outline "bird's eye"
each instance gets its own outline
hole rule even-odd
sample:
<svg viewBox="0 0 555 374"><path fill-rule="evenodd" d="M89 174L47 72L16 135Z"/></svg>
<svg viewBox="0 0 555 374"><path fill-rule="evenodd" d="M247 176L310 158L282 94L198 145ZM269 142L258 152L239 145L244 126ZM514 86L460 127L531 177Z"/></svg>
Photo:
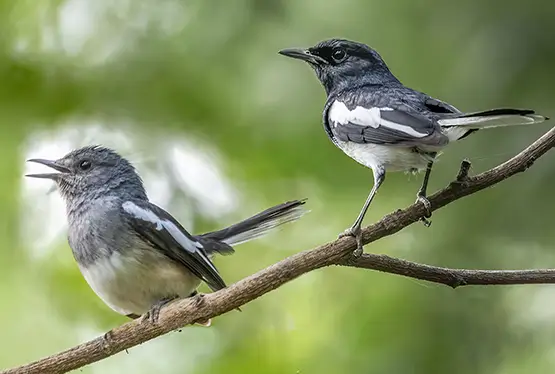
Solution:
<svg viewBox="0 0 555 374"><path fill-rule="evenodd" d="M335 48L332 52L332 56L333 60L337 63L341 62L345 59L346 55L346 53L343 49L339 48Z"/></svg>
<svg viewBox="0 0 555 374"><path fill-rule="evenodd" d="M87 160L84 160L79 163L79 168L84 171L90 169L91 165L92 166L91 162Z"/></svg>

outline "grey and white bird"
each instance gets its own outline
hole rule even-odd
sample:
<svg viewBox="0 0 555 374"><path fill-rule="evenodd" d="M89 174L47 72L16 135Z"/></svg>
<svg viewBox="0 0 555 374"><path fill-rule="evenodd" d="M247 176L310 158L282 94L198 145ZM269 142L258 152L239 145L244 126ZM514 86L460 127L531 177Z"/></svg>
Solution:
<svg viewBox="0 0 555 374"><path fill-rule="evenodd" d="M432 208L426 196L426 190L433 164L439 151L451 143L460 140L480 129L505 126L536 124L548 119L531 110L513 109L497 109L468 113L463 113L451 105L403 85L391 72L377 51L364 44L342 39L329 39L307 49L283 49L280 54L307 62L315 71L327 94L327 99L323 113L323 124L327 134L336 146L360 164L372 169L374 178L374 184L354 224L339 236L355 236L358 246L354 256L362 254L361 227L365 215L376 193L384 181L386 171L411 171L426 170L422 185L417 194L417 202L423 203L428 213L421 219L428 227Z"/></svg>
<svg viewBox="0 0 555 374"><path fill-rule="evenodd" d="M79 269L94 292L112 309L118 313L134 318L143 315L143 320L157 321L161 307L173 299L195 296L202 280L214 291L225 288L226 284L211 260L215 254L228 255L234 252L233 246L260 237L278 226L298 219L306 212L303 208L304 200L297 200L283 203L221 230L199 235L191 235L167 212L149 201L142 180L130 162L111 149L99 146L89 146L73 151L58 160L32 159L27 161L42 164L54 169L56 173L28 174L29 177L50 179L54 181L65 203L68 222L68 240ZM210 321L196 321L201 324L209 325Z"/></svg>

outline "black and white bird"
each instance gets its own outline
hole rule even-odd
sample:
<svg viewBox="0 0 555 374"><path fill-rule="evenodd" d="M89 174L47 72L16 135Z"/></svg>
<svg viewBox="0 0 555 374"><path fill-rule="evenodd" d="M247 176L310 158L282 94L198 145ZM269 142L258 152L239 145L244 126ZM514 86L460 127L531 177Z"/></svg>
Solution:
<svg viewBox="0 0 555 374"><path fill-rule="evenodd" d="M27 160L53 168L56 173L30 174L26 176L53 180L65 202L68 222L68 240L79 269L94 292L114 311L132 318L142 316L155 323L162 306L173 299L194 296L202 280L214 291L227 287L211 259L215 254L228 255L234 252L233 246L262 236L278 226L298 219L306 212L303 208L304 200L295 200L278 205L221 230L193 236L169 213L149 201L142 180L131 163L111 149L99 146L88 146L69 153L58 160L34 159ZM208 326L211 321L197 321Z"/></svg>
<svg viewBox="0 0 555 374"><path fill-rule="evenodd" d="M367 45L343 39L333 39L324 41L308 49L283 49L280 54L305 61L314 69L327 94L327 100L323 113L324 128L333 143L349 156L361 164L372 169L374 177L374 184L366 201L354 224L339 236L355 236L358 246L354 256L362 254L361 226L368 207L385 178L386 171L415 171L426 169L423 183L417 194L417 202L424 204L428 213L422 219L428 227L431 206L426 196L427 186L433 164L439 151L452 142L460 140L480 129L496 127L540 123L547 119L531 110L513 109L497 109L468 113L463 113L451 105L403 85L391 72L379 54Z"/></svg>

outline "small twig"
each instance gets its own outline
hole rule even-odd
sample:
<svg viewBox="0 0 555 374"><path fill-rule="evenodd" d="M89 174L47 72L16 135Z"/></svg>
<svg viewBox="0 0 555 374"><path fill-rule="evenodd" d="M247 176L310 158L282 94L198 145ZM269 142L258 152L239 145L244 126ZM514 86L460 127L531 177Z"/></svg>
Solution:
<svg viewBox="0 0 555 374"><path fill-rule="evenodd" d="M467 181L469 179L468 176L471 167L471 163L469 160L465 159L461 162L459 172L456 177L456 181L462 184L463 183Z"/></svg>
<svg viewBox="0 0 555 374"><path fill-rule="evenodd" d="M479 270L457 269L429 266L383 255L373 254L364 254L351 264L343 263L339 265L375 270L392 274L400 275L412 278L446 285L455 288L462 286L473 285L503 285L526 284L538 284L555 283L555 269L513 270Z"/></svg>
<svg viewBox="0 0 555 374"><path fill-rule="evenodd" d="M279 262L220 291L203 296L200 303L198 298L179 300L164 308L157 324L141 323L135 320L114 329L105 335L70 349L22 366L4 371L0 374L55 374L67 372L106 358L117 353L199 320L204 321L235 309L310 271L332 265L344 265L357 245L352 237L344 237L311 250L298 253ZM351 265L443 284L453 287L472 285L555 283L555 269L539 270L517 270L501 271L450 269L419 264L382 255L365 254ZM508 161L479 175L468 177L470 163L464 161L456 181L428 198L434 211L456 200L494 185L524 170L555 145L555 127L523 151ZM396 233L418 220L426 213L423 204L414 204L409 207L387 215L382 220L363 229L363 243L367 244Z"/></svg>

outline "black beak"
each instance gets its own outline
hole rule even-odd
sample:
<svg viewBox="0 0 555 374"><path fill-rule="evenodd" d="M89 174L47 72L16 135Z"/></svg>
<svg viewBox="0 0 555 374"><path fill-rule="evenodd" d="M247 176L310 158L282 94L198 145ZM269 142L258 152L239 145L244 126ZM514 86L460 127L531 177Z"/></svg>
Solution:
<svg viewBox="0 0 555 374"><path fill-rule="evenodd" d="M321 57L313 54L307 49L284 49L278 52L278 53L285 56L292 58L301 60L317 65L327 64L328 62Z"/></svg>
<svg viewBox="0 0 555 374"><path fill-rule="evenodd" d="M24 176L28 177L39 178L56 180L63 174L67 174L71 172L66 166L61 165L55 161L43 159L30 159L26 162L32 162L41 164L49 167L59 172L60 173L54 173L32 174L28 174Z"/></svg>

